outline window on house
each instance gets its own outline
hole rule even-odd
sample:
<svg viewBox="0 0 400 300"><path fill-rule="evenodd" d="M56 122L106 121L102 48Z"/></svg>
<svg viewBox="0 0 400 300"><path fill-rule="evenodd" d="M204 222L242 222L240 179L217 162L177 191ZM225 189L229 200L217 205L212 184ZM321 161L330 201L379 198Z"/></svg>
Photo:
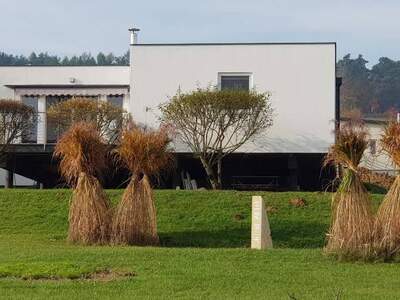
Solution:
<svg viewBox="0 0 400 300"><path fill-rule="evenodd" d="M58 123L57 120L49 120L48 118L47 123L47 143L55 143L62 134L63 132ZM69 100L73 97L70 95L59 95L55 96L46 96L46 110L48 110L51 106L59 103L65 101ZM78 98L82 98L89 99L94 101L98 101L98 96L90 96L84 95L82 96L75 96Z"/></svg>
<svg viewBox="0 0 400 300"><path fill-rule="evenodd" d="M107 101L112 104L122 109L123 107L123 95L110 95L108 96L107 97Z"/></svg>
<svg viewBox="0 0 400 300"><path fill-rule="evenodd" d="M22 143L36 143L37 141L37 122L35 122L35 123L31 129L26 132L24 132L21 139ZM21 99L22 103L33 108L33 109L36 115L38 111L38 98L33 96L22 96Z"/></svg>
<svg viewBox="0 0 400 300"><path fill-rule="evenodd" d="M60 130L59 125L56 120L52 120L48 119L47 122L47 143L55 143L58 139L58 138L62 133ZM46 111L53 105L54 105L67 100L71 98L71 96L67 95L63 95L61 96L46 96Z"/></svg>
<svg viewBox="0 0 400 300"><path fill-rule="evenodd" d="M376 151L377 145L376 147L377 141L374 139L370 139L369 142L370 153L373 155L375 155L377 150Z"/></svg>
<svg viewBox="0 0 400 300"><path fill-rule="evenodd" d="M220 78L220 84L221 90L231 89L232 90L249 90L250 86L250 76L248 75L221 75Z"/></svg>

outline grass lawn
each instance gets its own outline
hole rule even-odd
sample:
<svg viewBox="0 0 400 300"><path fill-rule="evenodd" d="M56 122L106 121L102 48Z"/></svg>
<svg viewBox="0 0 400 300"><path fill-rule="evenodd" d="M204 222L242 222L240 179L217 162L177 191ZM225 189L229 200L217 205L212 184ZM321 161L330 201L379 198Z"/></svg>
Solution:
<svg viewBox="0 0 400 300"><path fill-rule="evenodd" d="M273 240L275 249L268 251L249 250L251 194L246 192L174 191L156 191L159 232L163 247L83 247L66 244L67 217L70 192L66 190L0 190L0 299L89 299L178 298L204 298L227 299L233 298L264 299L400 299L400 264L393 263L389 264L340 263L323 255L324 236L329 224L330 212L330 194L320 193L261 193L269 206L275 207L276 211L269 213ZM89 273L106 270L135 273L135 276L111 280L81 279ZM291 207L288 202L293 197L304 197L309 205L302 208ZM107 192L115 203L123 191L113 190ZM382 196L374 196L374 204L378 203Z"/></svg>

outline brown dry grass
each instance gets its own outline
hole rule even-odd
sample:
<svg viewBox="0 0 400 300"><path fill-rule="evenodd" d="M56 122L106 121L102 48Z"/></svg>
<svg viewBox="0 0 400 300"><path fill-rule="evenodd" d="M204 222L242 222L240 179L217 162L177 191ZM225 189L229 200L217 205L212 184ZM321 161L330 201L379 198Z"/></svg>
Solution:
<svg viewBox="0 0 400 300"><path fill-rule="evenodd" d="M341 167L353 170L354 172L358 172L358 166L368 145L366 128L359 122L350 122L345 125L341 127L336 143L332 146L326 157L324 164L327 165L332 163L335 164L339 164Z"/></svg>
<svg viewBox="0 0 400 300"><path fill-rule="evenodd" d="M150 131L134 126L123 132L121 143L117 151L119 158L128 168L132 174L131 180L124 193L122 200L119 204L113 221L112 232L112 240L114 244L155 245L159 243L157 232L156 212L152 190L148 176L154 175L158 175L161 170L169 166L172 158L171 154L168 150L169 139L167 134L164 130Z"/></svg>
<svg viewBox="0 0 400 300"><path fill-rule="evenodd" d="M117 155L124 165L129 169L132 174L145 174L150 176L159 174L162 170L169 167L172 161L172 156L169 150L169 145L170 139L167 130L163 129L157 130L144 129L132 124L130 128L123 131L121 142L117 150Z"/></svg>
<svg viewBox="0 0 400 300"><path fill-rule="evenodd" d="M384 151L389 154L389 155L397 166L399 167L400 165L400 123L391 122L386 128L381 138L381 144Z"/></svg>
<svg viewBox="0 0 400 300"><path fill-rule="evenodd" d="M68 240L73 243L88 245L97 244L105 244L109 241L111 221L111 211L109 201L102 188L99 182L96 178L85 173L81 173L77 182L76 188L74 189L69 212L69 221Z"/></svg>
<svg viewBox="0 0 400 300"><path fill-rule="evenodd" d="M55 149L54 156L60 159L60 169L61 173L74 188L72 199L70 204L68 240L71 242L88 245L91 244L104 244L109 240L111 219L110 204L96 176L100 176L101 172L105 165L105 154L106 147L100 137L98 132L93 124L82 122L73 125L61 138L58 142Z"/></svg>
<svg viewBox="0 0 400 300"><path fill-rule="evenodd" d="M376 250L380 257L387 259L389 259L400 252L400 176L397 176L389 191L383 201L378 210L375 226L374 234L375 238L375 244ZM398 167L400 166L400 124L394 122L389 124L382 135L381 142L383 150L388 153Z"/></svg>
<svg viewBox="0 0 400 300"><path fill-rule="evenodd" d="M105 160L107 147L101 138L94 124L85 122L80 122L71 126L69 130L60 138L55 147L54 157L61 159L59 167L61 174L71 185L75 185L79 176L82 172L95 177L101 176L100 175L105 166Z"/></svg>
<svg viewBox="0 0 400 300"><path fill-rule="evenodd" d="M369 195L360 178L358 172L358 166L368 145L367 140L367 134L365 129L362 125L358 124L350 124L342 128L337 140L336 144L332 146L326 158L325 164L331 163L340 164L343 176L337 191L333 197L332 204L332 218L330 230L327 236L328 240L325 250L328 253L336 255L340 258L351 259L369 259L373 253L372 249L373 237L373 227L374 219Z"/></svg>
<svg viewBox="0 0 400 300"><path fill-rule="evenodd" d="M372 255L373 251L372 247L373 237L372 233L374 221L371 205L368 193L366 189L356 173L350 170L346 170L345 178L348 183L342 185L333 197L332 204L332 220L330 229L327 235L328 241L325 249L327 253L334 254L340 258L349 259L369 259Z"/></svg>
<svg viewBox="0 0 400 300"><path fill-rule="evenodd" d="M400 176L397 176L395 181L386 195L378 210L376 219L374 232L375 238L375 244L376 250L380 257L388 259L399 253L400 249Z"/></svg>
<svg viewBox="0 0 400 300"><path fill-rule="evenodd" d="M114 219L112 231L113 232L112 241L114 244L141 245L159 245L159 240L157 232L156 209L154 203L154 198L148 177L146 175L141 178L133 177L123 195L122 200L117 209Z"/></svg>

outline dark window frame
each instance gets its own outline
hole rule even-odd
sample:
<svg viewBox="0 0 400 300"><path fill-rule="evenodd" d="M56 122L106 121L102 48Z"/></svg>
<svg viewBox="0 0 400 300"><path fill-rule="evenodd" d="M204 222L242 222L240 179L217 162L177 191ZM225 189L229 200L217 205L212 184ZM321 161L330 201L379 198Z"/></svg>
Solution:
<svg viewBox="0 0 400 300"><path fill-rule="evenodd" d="M248 91L252 89L252 74L250 73L244 73L240 72L236 73L226 73L220 72L222 73L218 73L218 85L220 90L228 89L239 90L246 90ZM235 84L235 79L238 80Z"/></svg>

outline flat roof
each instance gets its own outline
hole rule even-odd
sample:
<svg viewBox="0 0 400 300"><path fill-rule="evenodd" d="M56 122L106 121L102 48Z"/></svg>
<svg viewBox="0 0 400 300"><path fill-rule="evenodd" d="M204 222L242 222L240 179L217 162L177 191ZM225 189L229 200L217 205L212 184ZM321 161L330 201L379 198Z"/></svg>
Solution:
<svg viewBox="0 0 400 300"><path fill-rule="evenodd" d="M5 84L4 86L8 87L9 88L103 88L107 87L120 88L124 88L129 87L129 84L28 84L30 85L24 84Z"/></svg>
<svg viewBox="0 0 400 300"><path fill-rule="evenodd" d="M336 47L336 42L251 42L245 43L247 42L239 43L232 43L226 42L228 43L147 43L129 44L132 46L221 46L230 45L234 46L236 45L240 46L241 45L335 45Z"/></svg>
<svg viewBox="0 0 400 300"><path fill-rule="evenodd" d="M87 67L91 68L98 67L118 67L125 68L130 66L128 65L41 65L32 64L22 65L10 65L6 64L8 65L0 65L0 69L2 67L60 67L64 68L69 67Z"/></svg>

